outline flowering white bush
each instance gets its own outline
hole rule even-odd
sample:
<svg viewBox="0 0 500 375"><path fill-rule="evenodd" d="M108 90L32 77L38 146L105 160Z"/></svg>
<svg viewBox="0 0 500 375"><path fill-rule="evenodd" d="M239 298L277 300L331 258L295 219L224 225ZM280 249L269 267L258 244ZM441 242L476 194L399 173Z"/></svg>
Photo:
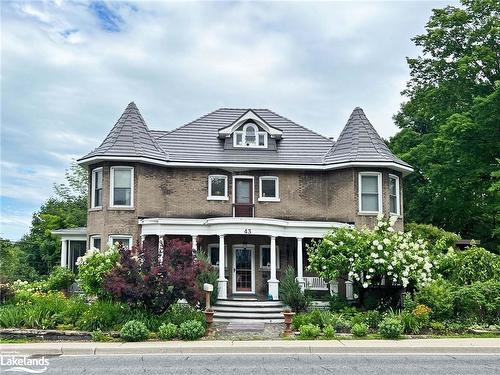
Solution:
<svg viewBox="0 0 500 375"><path fill-rule="evenodd" d="M103 252L94 248L88 250L85 255L78 258L76 262L78 266L78 283L83 291L87 294L100 296L105 293L102 287L102 283L103 275L114 267L117 263L119 256L118 249L118 245L113 245Z"/></svg>
<svg viewBox="0 0 500 375"><path fill-rule="evenodd" d="M334 280L339 277L346 276L361 287L366 288L372 285L381 284L384 279L387 285L401 285L406 288L410 283L417 286L423 285L431 281L433 264L430 260L426 242L421 239L414 239L410 231L406 233L394 231L393 226L398 217L394 216L387 220L379 214L377 224L373 230L367 229L355 229L342 228L331 231L320 241L308 246L309 270L316 273L326 280Z"/></svg>

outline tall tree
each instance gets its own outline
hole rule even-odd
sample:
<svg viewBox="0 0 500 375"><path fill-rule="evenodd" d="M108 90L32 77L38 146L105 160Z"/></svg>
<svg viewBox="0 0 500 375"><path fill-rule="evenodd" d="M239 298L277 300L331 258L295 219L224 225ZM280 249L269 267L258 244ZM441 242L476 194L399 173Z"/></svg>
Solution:
<svg viewBox="0 0 500 375"><path fill-rule="evenodd" d="M60 257L60 240L51 234L51 230L66 228L86 226L87 210L87 171L74 162L65 174L66 183L54 184L55 196L50 198L40 207L39 211L33 214L31 226L29 232L19 241L18 245L23 253L26 254L28 264L32 267L41 275L46 275L52 268L58 264Z"/></svg>
<svg viewBox="0 0 500 375"><path fill-rule="evenodd" d="M433 224L458 233L467 238L481 239L486 247L499 251L498 214L498 191L489 188L494 180L492 174L498 167L496 161L500 153L500 0L462 0L462 7L448 6L442 9L435 9L426 26L426 32L412 39L422 50L422 55L415 58L407 58L411 77L403 93L408 99L394 118L396 123L402 130L390 140L390 147L397 154L415 167L415 172L405 178L405 210L406 220Z"/></svg>

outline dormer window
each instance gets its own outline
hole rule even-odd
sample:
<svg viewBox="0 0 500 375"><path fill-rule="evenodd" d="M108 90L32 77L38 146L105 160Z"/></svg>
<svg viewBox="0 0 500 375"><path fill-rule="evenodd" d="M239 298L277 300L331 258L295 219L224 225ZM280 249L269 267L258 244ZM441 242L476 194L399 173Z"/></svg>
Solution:
<svg viewBox="0 0 500 375"><path fill-rule="evenodd" d="M234 147L245 147L256 148L260 147L265 148L267 147L267 132L261 129L256 123L249 121L244 124L237 129L234 133Z"/></svg>

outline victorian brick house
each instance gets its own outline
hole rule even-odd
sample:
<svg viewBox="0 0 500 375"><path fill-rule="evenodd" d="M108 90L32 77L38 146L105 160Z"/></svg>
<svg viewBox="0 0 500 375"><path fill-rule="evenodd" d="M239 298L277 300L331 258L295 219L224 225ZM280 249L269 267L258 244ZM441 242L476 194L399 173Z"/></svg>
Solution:
<svg viewBox="0 0 500 375"><path fill-rule="evenodd" d="M296 268L298 281L311 288L326 288L326 282L303 271L308 262L304 245L334 227L372 225L378 213L398 215L396 229L402 229L402 175L413 171L409 165L392 154L366 117L361 108L355 108L336 142L299 125L267 109L219 109L176 129L168 131L149 130L135 103L130 103L116 124L99 147L78 161L89 170L89 203L87 227L56 231L62 238L61 265L73 267L76 257L90 247L104 249L109 242L122 241L127 247L139 241L148 241L161 249L162 242L169 237L182 237L192 241L193 247L205 249L219 273L218 288L220 300L246 294L279 299L278 288L281 272L288 264ZM345 283L331 285L346 294Z"/></svg>

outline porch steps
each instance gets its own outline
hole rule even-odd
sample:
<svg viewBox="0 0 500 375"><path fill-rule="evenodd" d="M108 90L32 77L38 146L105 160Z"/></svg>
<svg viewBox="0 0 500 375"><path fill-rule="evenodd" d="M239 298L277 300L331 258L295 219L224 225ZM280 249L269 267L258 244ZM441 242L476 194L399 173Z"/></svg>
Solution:
<svg viewBox="0 0 500 375"><path fill-rule="evenodd" d="M283 314L282 316L283 304L279 301L268 301L246 300L218 300L216 304L213 307L215 312L214 317L215 321L239 322L250 321L268 323L279 323L283 322Z"/></svg>

